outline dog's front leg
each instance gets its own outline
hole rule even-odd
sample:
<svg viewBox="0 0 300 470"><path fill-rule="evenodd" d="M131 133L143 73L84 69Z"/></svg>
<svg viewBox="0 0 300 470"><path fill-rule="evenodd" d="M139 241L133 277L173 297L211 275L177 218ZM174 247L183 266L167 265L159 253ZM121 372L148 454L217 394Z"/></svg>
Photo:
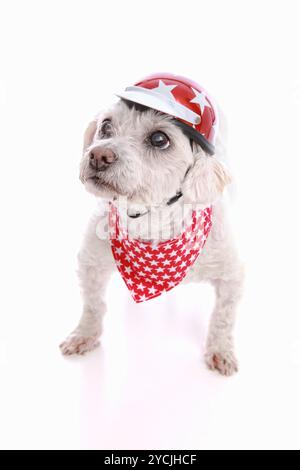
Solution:
<svg viewBox="0 0 300 470"><path fill-rule="evenodd" d="M219 371L223 375L231 375L238 371L238 364L234 353L233 330L238 302L241 296L243 281L243 275L241 271L233 280L225 280L219 279L211 281L215 288L216 298L215 305L210 324L207 342L205 359L207 364L210 369Z"/></svg>
<svg viewBox="0 0 300 470"><path fill-rule="evenodd" d="M75 329L60 346L62 353L66 355L81 354L92 350L99 345L99 338L102 332L102 322L104 314L106 311L105 294L107 285L114 268L114 264L109 244L107 241L99 240L96 235L95 227L95 223L92 223L84 242L82 249L79 254L79 277L83 299L83 312L79 324Z"/></svg>

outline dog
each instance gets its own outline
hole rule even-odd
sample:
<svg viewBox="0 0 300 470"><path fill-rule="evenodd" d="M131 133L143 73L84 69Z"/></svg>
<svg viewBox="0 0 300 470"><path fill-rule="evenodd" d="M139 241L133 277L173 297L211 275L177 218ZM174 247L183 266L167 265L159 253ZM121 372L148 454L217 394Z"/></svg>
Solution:
<svg viewBox="0 0 300 470"><path fill-rule="evenodd" d="M126 201L126 206L121 204L118 208L118 218L126 228L129 239L142 241L147 244L167 240L172 226L172 239L181 233L185 206L205 208L211 207L211 228L200 254L187 271L182 283L208 281L214 286L216 298L206 342L205 361L209 369L217 371L228 377L239 370L234 348L233 331L237 307L242 294L244 274L227 218L223 195L226 186L231 183L232 178L222 160L224 149L221 118L213 151L206 141L206 146L194 139L196 124L190 125L193 138L187 133L187 124L179 125L175 115L186 111L179 105L171 114L160 110L161 105L148 106L149 90L145 92L147 105L142 104L139 97L134 101L130 100L132 89L126 94L107 111L100 113L89 124L84 134L83 154L80 166L80 178L87 191L104 201L102 212L92 215L79 256L79 276L83 299L83 314L77 327L60 346L63 355L83 354L97 347L102 330L102 319L106 310L105 291L112 273L118 269L109 236L99 236L99 227L108 226L111 205L118 200ZM164 76L153 95L154 99L158 98L162 86L169 94L174 90ZM201 98L199 112L203 110L203 98ZM162 98L168 107L171 99ZM151 217L151 231L149 231L149 213ZM191 114L189 119L197 119ZM210 107L207 99L205 106Z"/></svg>

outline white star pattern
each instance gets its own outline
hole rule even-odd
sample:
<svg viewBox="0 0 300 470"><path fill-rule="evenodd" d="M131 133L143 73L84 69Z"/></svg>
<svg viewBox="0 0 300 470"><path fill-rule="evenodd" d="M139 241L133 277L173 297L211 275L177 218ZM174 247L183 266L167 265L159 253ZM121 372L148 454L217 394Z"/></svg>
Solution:
<svg viewBox="0 0 300 470"><path fill-rule="evenodd" d="M153 260L150 262L151 266L157 266L158 262L154 260Z"/></svg>
<svg viewBox="0 0 300 470"><path fill-rule="evenodd" d="M145 287L144 285L140 283L141 284L137 285L137 289L144 291Z"/></svg>
<svg viewBox="0 0 300 470"><path fill-rule="evenodd" d="M175 287L176 283L175 285L175 282L171 281L169 282L168 283L168 287L171 288Z"/></svg>
<svg viewBox="0 0 300 470"><path fill-rule="evenodd" d="M172 247L171 246L170 244L165 244L167 245L164 245L163 249L167 251L168 250Z"/></svg>
<svg viewBox="0 0 300 470"><path fill-rule="evenodd" d="M201 92L199 92L193 88L192 87L194 94L195 92L195 97L189 102L191 103L195 103L199 104L201 111L201 115L203 115L204 109L206 107L207 107L211 108L210 104L206 99L205 95Z"/></svg>
<svg viewBox="0 0 300 470"><path fill-rule="evenodd" d="M157 250L157 243L152 243L152 250L155 251Z"/></svg>
<svg viewBox="0 0 300 470"><path fill-rule="evenodd" d="M162 95L170 99L174 100L174 95L173 97L172 90L178 85L167 85L161 80L159 80L159 86L155 88L154 88L151 90Z"/></svg>
<svg viewBox="0 0 300 470"><path fill-rule="evenodd" d="M109 216L114 216L109 221L115 224L114 229L110 235L110 240L112 252L115 259L116 265L123 278L135 301L139 303L158 296L168 291L178 285L186 275L190 267L201 252L211 228L211 208L209 207L203 210L197 210L192 213L190 223L187 224L184 232L179 236L166 242L155 242L155 244L129 239L127 234L120 225L120 219L117 208L111 202Z"/></svg>
<svg viewBox="0 0 300 470"><path fill-rule="evenodd" d="M154 295L157 291L158 290L153 287L152 287L150 288L149 289L149 293L152 295Z"/></svg>

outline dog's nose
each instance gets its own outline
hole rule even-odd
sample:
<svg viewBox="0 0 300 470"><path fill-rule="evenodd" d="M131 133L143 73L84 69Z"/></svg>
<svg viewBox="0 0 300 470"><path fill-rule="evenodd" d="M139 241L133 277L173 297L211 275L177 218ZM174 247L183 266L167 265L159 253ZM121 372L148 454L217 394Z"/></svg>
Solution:
<svg viewBox="0 0 300 470"><path fill-rule="evenodd" d="M115 153L110 149L108 148L104 148L98 147L93 149L90 153L89 159L89 163L92 168L96 170L100 170L105 168L116 161L117 157Z"/></svg>

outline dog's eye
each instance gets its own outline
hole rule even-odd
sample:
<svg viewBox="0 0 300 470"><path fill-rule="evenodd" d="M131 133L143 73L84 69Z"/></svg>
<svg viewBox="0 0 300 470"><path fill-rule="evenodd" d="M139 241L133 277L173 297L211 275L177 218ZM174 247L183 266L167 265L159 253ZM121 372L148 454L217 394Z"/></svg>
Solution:
<svg viewBox="0 0 300 470"><path fill-rule="evenodd" d="M100 135L103 137L111 137L113 132L113 129L111 121L109 119L105 119L102 123L100 129Z"/></svg>
<svg viewBox="0 0 300 470"><path fill-rule="evenodd" d="M168 136L163 132L159 131L156 131L150 135L149 140L152 146L157 147L161 149L165 149L169 147L170 143Z"/></svg>

